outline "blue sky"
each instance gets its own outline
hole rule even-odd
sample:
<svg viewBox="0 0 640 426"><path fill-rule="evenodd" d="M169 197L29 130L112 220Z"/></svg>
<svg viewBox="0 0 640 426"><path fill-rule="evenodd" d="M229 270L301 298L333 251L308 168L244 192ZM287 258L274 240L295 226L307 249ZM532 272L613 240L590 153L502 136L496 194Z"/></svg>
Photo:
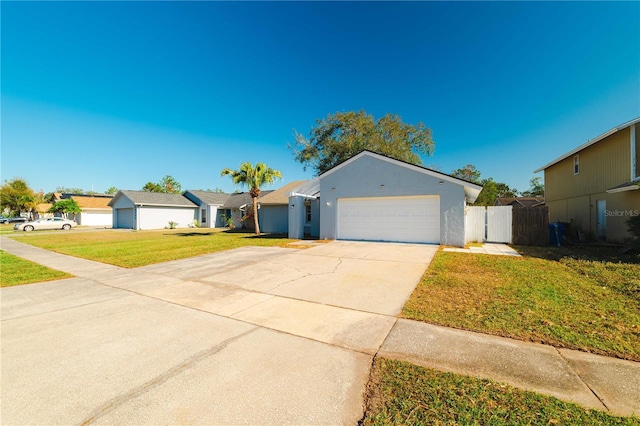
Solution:
<svg viewBox="0 0 640 426"><path fill-rule="evenodd" d="M243 161L262 161L284 173L282 183L313 177L294 158L286 145L293 142L294 129L307 135L316 120L336 111L365 110L377 118L387 113L399 114L406 123L424 122L433 132L436 152L423 163L447 173L471 162L486 176L521 190L527 189L533 170L607 130L640 115L640 2L279 2L275 3L181 2L1 2L1 179L25 178L33 189L49 192L60 186L103 192L110 187L137 189L170 174L186 189L234 189L229 178L219 177L222 168L237 168Z"/></svg>

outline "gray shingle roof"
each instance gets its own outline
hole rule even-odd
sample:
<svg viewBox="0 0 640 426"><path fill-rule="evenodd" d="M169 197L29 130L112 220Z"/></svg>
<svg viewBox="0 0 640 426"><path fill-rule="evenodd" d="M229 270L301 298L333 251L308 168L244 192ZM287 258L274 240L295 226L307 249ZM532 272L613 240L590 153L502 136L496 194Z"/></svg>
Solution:
<svg viewBox="0 0 640 426"><path fill-rule="evenodd" d="M226 208L230 209L234 208L236 209L241 207L242 205L247 204L252 205L252 198L248 192L241 192L243 193L232 194L224 204L221 208ZM260 198L274 191L271 190L267 190L265 191L261 191L261 195L258 199L260 202Z"/></svg>
<svg viewBox="0 0 640 426"><path fill-rule="evenodd" d="M275 205L288 204L289 200L287 194L307 181L299 180L301 181L294 181L287 184L280 188L273 191L268 194L262 195L259 199L260 203L266 205Z"/></svg>
<svg viewBox="0 0 640 426"><path fill-rule="evenodd" d="M120 190L121 193L132 201L135 205L154 205L163 206L186 207L196 207L195 204L181 194L148 192L146 191L124 190ZM119 197L114 197L109 204L110 206Z"/></svg>
<svg viewBox="0 0 640 426"><path fill-rule="evenodd" d="M201 200L210 205L222 205L228 200L231 195L229 194L219 192L196 190L190 190L186 191L192 194Z"/></svg>

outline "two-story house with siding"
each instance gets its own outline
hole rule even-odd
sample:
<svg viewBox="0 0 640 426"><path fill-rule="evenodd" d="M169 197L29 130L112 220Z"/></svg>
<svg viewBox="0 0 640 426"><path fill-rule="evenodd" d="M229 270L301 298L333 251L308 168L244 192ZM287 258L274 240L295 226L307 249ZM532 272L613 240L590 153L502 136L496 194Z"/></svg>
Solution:
<svg viewBox="0 0 640 426"><path fill-rule="evenodd" d="M539 168L533 172L544 171L545 199L551 222L559 221L571 223L572 230L579 230L598 239L614 242L621 242L631 237L626 222L630 216L640 215L640 145L639 141L640 117L612 129Z"/></svg>

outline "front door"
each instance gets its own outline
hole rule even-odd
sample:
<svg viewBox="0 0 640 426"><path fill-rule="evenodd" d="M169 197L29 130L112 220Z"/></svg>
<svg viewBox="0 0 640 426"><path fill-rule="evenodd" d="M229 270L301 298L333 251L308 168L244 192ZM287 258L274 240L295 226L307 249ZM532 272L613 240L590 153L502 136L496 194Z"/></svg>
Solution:
<svg viewBox="0 0 640 426"><path fill-rule="evenodd" d="M606 200L597 200L596 203L597 215L597 219L596 228L597 238L602 240L606 239Z"/></svg>

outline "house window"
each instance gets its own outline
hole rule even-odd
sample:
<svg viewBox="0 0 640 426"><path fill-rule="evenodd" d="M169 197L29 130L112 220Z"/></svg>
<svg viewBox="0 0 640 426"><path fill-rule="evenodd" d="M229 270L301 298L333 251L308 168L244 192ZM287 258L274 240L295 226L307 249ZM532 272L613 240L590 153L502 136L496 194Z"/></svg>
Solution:
<svg viewBox="0 0 640 426"><path fill-rule="evenodd" d="M311 207L309 204L305 206L305 213L306 223L310 223L311 221Z"/></svg>
<svg viewBox="0 0 640 426"><path fill-rule="evenodd" d="M203 224L207 222L206 211L206 209L201 209L201 221Z"/></svg>
<svg viewBox="0 0 640 426"><path fill-rule="evenodd" d="M575 175L579 174L580 169L579 164L579 155L575 155L573 159L574 167L574 175Z"/></svg>

